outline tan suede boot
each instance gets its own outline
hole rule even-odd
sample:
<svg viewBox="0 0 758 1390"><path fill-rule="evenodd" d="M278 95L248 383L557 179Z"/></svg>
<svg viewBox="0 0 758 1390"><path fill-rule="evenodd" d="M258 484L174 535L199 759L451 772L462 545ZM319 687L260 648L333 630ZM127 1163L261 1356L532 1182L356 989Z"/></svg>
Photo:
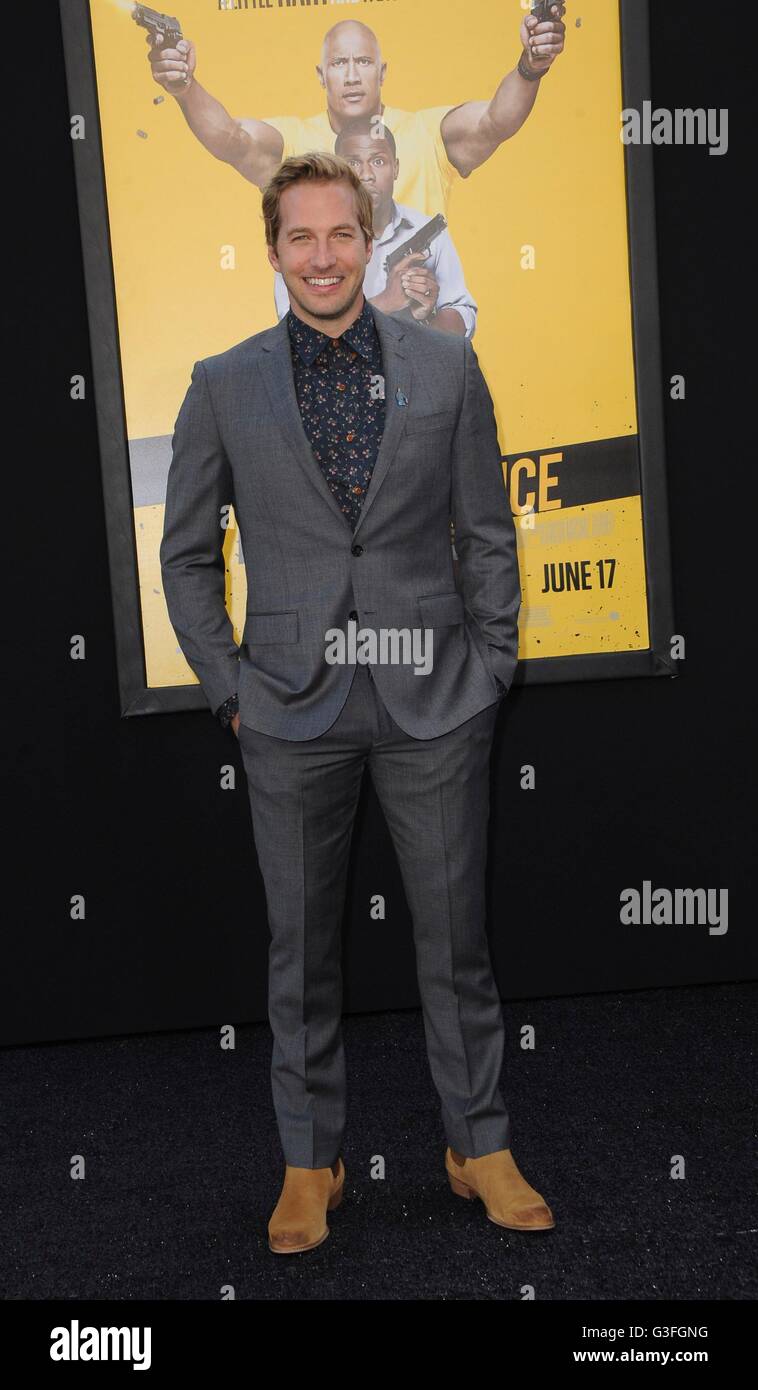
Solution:
<svg viewBox="0 0 758 1390"><path fill-rule="evenodd" d="M311 1169L286 1165L285 1177L281 1195L268 1224L269 1248L275 1253L296 1253L311 1249L322 1243L329 1234L324 1213L337 1207L342 1199L344 1187L345 1169L341 1157L330 1167Z"/></svg>
<svg viewBox="0 0 758 1390"><path fill-rule="evenodd" d="M538 1192L527 1183L517 1168L510 1149L501 1150L476 1158L468 1158L448 1147L445 1156L445 1166L453 1193L469 1199L479 1197L484 1204L488 1218L496 1224L514 1230L544 1230L553 1228L555 1224L552 1212Z"/></svg>

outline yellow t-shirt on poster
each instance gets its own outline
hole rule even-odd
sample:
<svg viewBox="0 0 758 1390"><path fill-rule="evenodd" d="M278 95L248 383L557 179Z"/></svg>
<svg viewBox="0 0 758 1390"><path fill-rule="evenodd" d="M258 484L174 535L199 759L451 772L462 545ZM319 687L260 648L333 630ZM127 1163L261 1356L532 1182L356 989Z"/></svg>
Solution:
<svg viewBox="0 0 758 1390"><path fill-rule="evenodd" d="M447 216L448 201L453 180L461 176L448 159L440 129L443 117L455 104L410 111L385 105L382 118L395 141L400 170L393 194L395 201L411 207L432 217L441 212ZM333 154L336 136L325 111L311 117L269 116L261 118L281 132L284 142L282 159L316 150Z"/></svg>

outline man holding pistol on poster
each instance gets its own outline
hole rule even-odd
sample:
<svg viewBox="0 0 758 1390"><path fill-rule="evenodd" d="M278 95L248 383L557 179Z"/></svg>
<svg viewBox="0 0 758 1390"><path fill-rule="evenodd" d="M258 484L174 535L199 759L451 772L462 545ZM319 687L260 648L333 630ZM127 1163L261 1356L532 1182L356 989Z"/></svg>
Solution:
<svg viewBox="0 0 758 1390"><path fill-rule="evenodd" d="M394 200L393 193L399 169L393 132L380 119L358 118L335 138L334 152L346 159L366 188L373 205L373 251L367 263L363 290L369 302L387 313L396 313L436 330L474 337L478 307L467 287L460 259L443 216L432 219ZM290 303L283 275L277 270L274 283L274 298L279 319L289 311Z"/></svg>

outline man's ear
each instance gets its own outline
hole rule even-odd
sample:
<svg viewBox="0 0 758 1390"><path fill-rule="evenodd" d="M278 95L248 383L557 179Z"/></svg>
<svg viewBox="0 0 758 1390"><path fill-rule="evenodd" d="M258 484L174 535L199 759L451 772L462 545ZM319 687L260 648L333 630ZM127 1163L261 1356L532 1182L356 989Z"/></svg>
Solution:
<svg viewBox="0 0 758 1390"><path fill-rule="evenodd" d="M267 243L267 255L270 263L276 271L280 270L278 257L276 251Z"/></svg>

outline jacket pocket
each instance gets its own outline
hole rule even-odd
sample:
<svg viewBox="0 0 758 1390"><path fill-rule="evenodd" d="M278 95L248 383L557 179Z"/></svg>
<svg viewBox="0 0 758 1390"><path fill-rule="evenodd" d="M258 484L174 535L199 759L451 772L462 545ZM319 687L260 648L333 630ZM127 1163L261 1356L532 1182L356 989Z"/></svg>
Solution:
<svg viewBox="0 0 758 1390"><path fill-rule="evenodd" d="M451 429L455 426L456 413L453 409L423 414L415 414L406 416L405 423L405 435L430 432L434 430L446 428Z"/></svg>
<svg viewBox="0 0 758 1390"><path fill-rule="evenodd" d="M418 604L420 609L423 625L430 628L464 623L464 604L462 596L457 590L452 592L418 597Z"/></svg>
<svg viewBox="0 0 758 1390"><path fill-rule="evenodd" d="M247 610L242 639L243 644L254 646L273 643L297 642L298 638L298 610L292 610L260 612Z"/></svg>

